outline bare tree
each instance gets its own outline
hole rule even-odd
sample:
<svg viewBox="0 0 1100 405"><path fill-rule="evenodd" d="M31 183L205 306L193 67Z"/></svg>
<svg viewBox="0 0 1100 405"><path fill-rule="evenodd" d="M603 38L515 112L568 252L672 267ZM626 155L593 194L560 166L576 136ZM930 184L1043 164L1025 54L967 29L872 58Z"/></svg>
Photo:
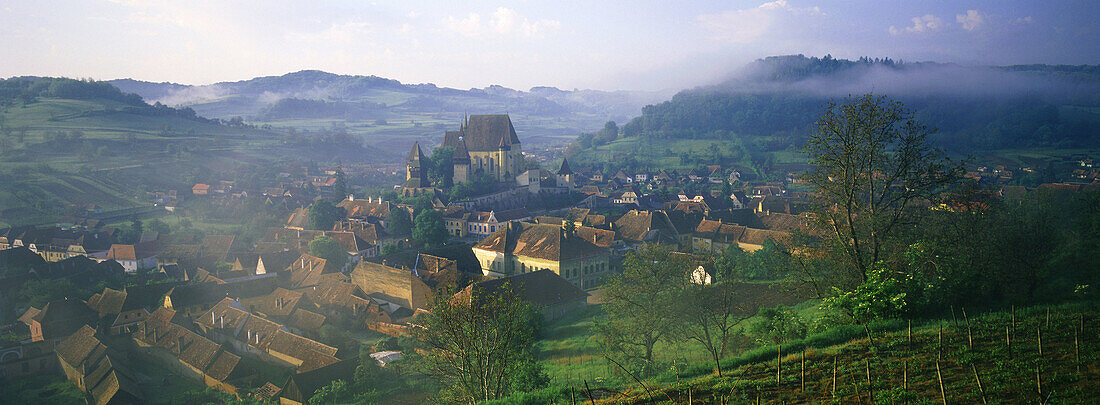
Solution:
<svg viewBox="0 0 1100 405"><path fill-rule="evenodd" d="M963 172L962 164L946 157L943 151L930 146L926 138L935 131L914 120L911 112L900 103L883 96L866 95L846 98L842 104L828 103L805 148L813 168L803 177L815 190L814 212L821 228L828 231L827 243L839 253L839 258L848 270L845 283L866 283L869 269L884 257L884 249L903 225L913 223L921 211L913 207L918 202L932 200L943 190L957 181Z"/></svg>
<svg viewBox="0 0 1100 405"><path fill-rule="evenodd" d="M715 369L718 375L722 376L720 361L724 355L729 340L734 334L734 329L743 321L754 315L744 297L739 297L736 293L733 282L724 280L712 285L697 285L688 281L683 291L680 314L681 324L677 331L677 335L701 344L714 362Z"/></svg>

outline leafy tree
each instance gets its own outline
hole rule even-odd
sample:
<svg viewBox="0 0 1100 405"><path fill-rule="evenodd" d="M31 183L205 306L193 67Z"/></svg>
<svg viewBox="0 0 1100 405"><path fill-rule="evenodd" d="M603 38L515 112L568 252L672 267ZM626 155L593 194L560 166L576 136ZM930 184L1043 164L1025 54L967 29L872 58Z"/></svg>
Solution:
<svg viewBox="0 0 1100 405"><path fill-rule="evenodd" d="M848 97L843 104L828 103L816 124L805 149L814 168L803 176L814 190L813 208L821 229L827 230L827 242L837 256L843 259L845 279L838 282L851 286L867 282L876 263L883 259L890 242L908 225L914 224L922 211L912 206L918 201L931 200L958 180L963 172L962 166L948 159L942 151L928 146L927 138L934 131L914 120L911 113L898 102L868 94L860 97Z"/></svg>
<svg viewBox="0 0 1100 405"><path fill-rule="evenodd" d="M309 405L332 405L342 403L345 398L350 396L351 390L347 382L341 379L337 379L329 384L318 389L308 401Z"/></svg>
<svg viewBox="0 0 1100 405"><path fill-rule="evenodd" d="M439 211L428 209L420 212L415 218L412 233L413 238L419 243L424 245L433 246L441 245L447 240L448 236L442 215Z"/></svg>
<svg viewBox="0 0 1100 405"><path fill-rule="evenodd" d="M397 207L392 207L387 215L387 220L386 225L387 231L393 235L409 235L412 230L412 222L409 217L408 213L405 209Z"/></svg>
<svg viewBox="0 0 1100 405"><path fill-rule="evenodd" d="M672 320L681 315L676 312L682 282L688 277L689 263L678 255L672 256L668 248L657 245L645 245L640 249L627 254L624 261L624 270L622 274L610 278L603 288L607 302L604 306L607 315L597 319L594 325L600 343L607 358L623 360L637 371L646 372L653 370L653 351L655 344L673 330Z"/></svg>
<svg viewBox="0 0 1100 405"><path fill-rule="evenodd" d="M440 184L445 188L451 187L453 179L453 158L454 148L449 146L442 146L434 149L430 157L431 163L429 173L429 177L438 184Z"/></svg>
<svg viewBox="0 0 1100 405"><path fill-rule="evenodd" d="M308 245L310 254L316 257L326 259L326 262L338 269L342 268L347 263L348 255L338 243L332 237L325 235L314 238Z"/></svg>
<svg viewBox="0 0 1100 405"><path fill-rule="evenodd" d="M314 230L332 230L335 222L341 218L340 208L335 206L331 202L322 199L314 202L310 207L308 213L308 226Z"/></svg>
<svg viewBox="0 0 1100 405"><path fill-rule="evenodd" d="M757 315L761 319L750 327L749 331L760 338L775 344L779 344L791 340L805 338L809 327L799 315L789 308L780 305L773 308L764 308L759 311Z"/></svg>
<svg viewBox="0 0 1100 405"><path fill-rule="evenodd" d="M61 279L59 280L32 280L25 283L22 292L24 298L30 306L40 308L49 302L66 298L76 298L79 292L72 282L67 279Z"/></svg>
<svg viewBox="0 0 1100 405"><path fill-rule="evenodd" d="M547 385L549 381L541 367L535 360L533 343L538 329L538 315L530 303L523 301L505 285L504 291L486 294L474 289L470 294L453 298L442 293L429 312L416 320L415 335L425 351L419 366L428 374L440 380L445 389L444 395L456 402L470 403L501 398L512 392L535 389Z"/></svg>

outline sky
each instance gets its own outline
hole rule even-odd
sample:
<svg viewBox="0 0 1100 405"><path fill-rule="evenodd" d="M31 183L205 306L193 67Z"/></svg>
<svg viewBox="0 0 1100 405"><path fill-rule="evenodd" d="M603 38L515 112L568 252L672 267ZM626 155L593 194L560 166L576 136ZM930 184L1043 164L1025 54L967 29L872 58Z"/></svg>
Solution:
<svg viewBox="0 0 1100 405"><path fill-rule="evenodd" d="M427 83L463 89L499 85L524 90L534 86L611 90L666 90L716 83L755 59L773 55L798 54L843 58L888 57L896 60L950 62L964 65L1049 64L1100 64L1100 1L1022 0L954 1L781 0L771 1L571 1L354 1L58 0L45 2L0 0L0 77L35 75L107 80L121 78L199 85L314 69L341 74L374 75L411 83Z"/></svg>

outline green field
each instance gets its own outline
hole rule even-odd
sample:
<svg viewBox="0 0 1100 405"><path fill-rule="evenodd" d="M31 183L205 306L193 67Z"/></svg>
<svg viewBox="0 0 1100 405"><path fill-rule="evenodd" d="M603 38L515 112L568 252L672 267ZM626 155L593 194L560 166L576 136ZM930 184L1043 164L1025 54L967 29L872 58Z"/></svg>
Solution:
<svg viewBox="0 0 1100 405"><path fill-rule="evenodd" d="M225 171L241 164L261 162L273 158L271 151L279 145L280 138L277 134L244 127L230 127L211 122L168 115L153 115L136 113L116 101L95 99L87 100L42 98L28 105L8 105L0 109L0 121L6 133L0 134L0 172L7 180L0 183L0 226L48 223L60 216L82 214L85 207L93 204L106 213L152 205L145 192L173 189L186 191L191 176L207 172ZM67 138L59 140L56 134L64 134Z"/></svg>

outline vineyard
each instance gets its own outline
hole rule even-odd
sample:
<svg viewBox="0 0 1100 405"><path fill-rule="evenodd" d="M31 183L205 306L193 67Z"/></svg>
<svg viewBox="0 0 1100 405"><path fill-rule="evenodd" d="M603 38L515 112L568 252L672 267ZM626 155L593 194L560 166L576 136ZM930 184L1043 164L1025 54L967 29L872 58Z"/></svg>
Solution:
<svg viewBox="0 0 1100 405"><path fill-rule="evenodd" d="M1100 341L1095 302L968 315L964 309L952 309L953 317L919 325L908 322L891 322L862 328L862 336L841 345L823 346L814 341L817 336L779 346L766 347L723 362L723 378L712 373L694 379L690 370L676 376L676 381L663 386L652 382L637 383L623 392L596 392L594 402L624 404L657 403L687 404L696 403L805 403L918 404L1097 403L1100 399L1100 356L1096 352ZM583 386L573 388L565 402L593 402Z"/></svg>

